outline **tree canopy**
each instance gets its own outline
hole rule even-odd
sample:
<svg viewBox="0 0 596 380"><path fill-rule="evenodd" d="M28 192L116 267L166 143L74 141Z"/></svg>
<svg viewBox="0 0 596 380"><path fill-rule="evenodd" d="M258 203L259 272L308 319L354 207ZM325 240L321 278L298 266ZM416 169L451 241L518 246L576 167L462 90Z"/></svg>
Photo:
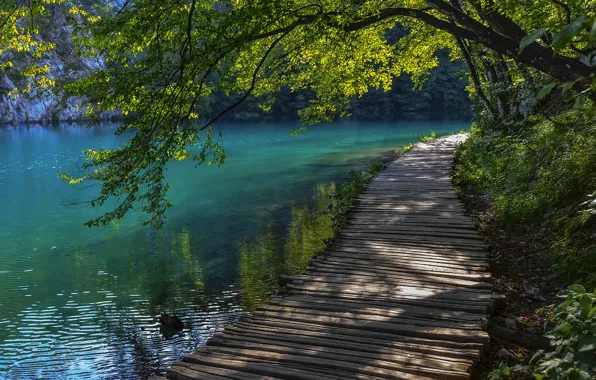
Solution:
<svg viewBox="0 0 596 380"><path fill-rule="evenodd" d="M86 110L89 117L96 118L104 111L119 110L132 117L123 123L117 133L133 132L126 143L113 150L88 150L83 174L77 177L62 175L68 182L99 181L102 191L90 204L99 206L112 197L119 201L113 210L89 222L89 226L104 224L121 217L137 204L149 215L148 223L159 227L170 204L167 200L168 185L163 182L166 165L171 160L193 159L199 163L222 164L226 155L211 128L220 117L251 95L258 98L263 109L270 107L277 92L286 85L291 91L310 89L317 95L299 114L306 123L314 123L345 115L351 98L364 95L371 89L390 89L394 78L406 73L419 85L438 63L437 51L449 48L453 59L463 59L468 66L472 93L487 114L503 120L513 114L508 97L519 95L493 89L502 81L551 81L536 97L544 97L557 86L592 98L596 87L594 60L596 44L596 3L585 0L566 1L472 0L275 0L259 1L233 0L134 0L94 1L38 0L0 0L0 68L7 71L17 54L27 53L32 65L22 73L28 77L30 86L53 86L42 57L53 46L39 38L38 22L55 7L66 7L72 16L73 36L80 54L103 57L107 65L84 78L66 85L67 90L87 98ZM240 94L213 114L202 114L204 100L215 91ZM386 31L400 27L407 32L394 39ZM27 88L12 91L15 97Z"/></svg>

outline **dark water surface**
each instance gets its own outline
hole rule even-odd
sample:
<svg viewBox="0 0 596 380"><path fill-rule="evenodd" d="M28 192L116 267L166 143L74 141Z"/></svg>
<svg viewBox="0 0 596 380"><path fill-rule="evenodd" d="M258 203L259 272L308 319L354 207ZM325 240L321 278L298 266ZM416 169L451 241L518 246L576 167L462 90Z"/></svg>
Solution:
<svg viewBox="0 0 596 380"><path fill-rule="evenodd" d="M406 122L389 124L352 122L313 127L295 138L288 134L299 126L289 124L221 125L228 160L221 168L204 166L194 169L191 162L178 163L169 167L168 178L173 187L169 197L174 205L163 230L157 231L142 225L146 216L134 212L121 221L102 228L88 229L82 223L98 215L99 210L84 206L64 206L68 201L89 199L98 188L75 189L58 179L57 171L75 171L82 161L81 150L88 148L114 147L119 141L113 136L114 124L89 129L73 124L54 127L30 126L0 126L0 378L145 378L167 367L173 361L203 345L210 336L256 305L274 285L272 273L278 264L291 269L303 266L305 252L315 248L328 223L299 205L315 203L324 183L348 181L348 170L364 170L370 161L384 152L415 141L422 132L446 133L469 128L469 122ZM162 312L178 315L188 327L182 332L170 337L164 337L157 319Z"/></svg>

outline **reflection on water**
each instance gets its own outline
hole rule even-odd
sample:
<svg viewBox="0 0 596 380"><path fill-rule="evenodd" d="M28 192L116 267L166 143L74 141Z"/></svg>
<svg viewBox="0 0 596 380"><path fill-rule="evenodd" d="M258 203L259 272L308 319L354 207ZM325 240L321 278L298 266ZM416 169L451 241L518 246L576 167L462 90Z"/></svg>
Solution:
<svg viewBox="0 0 596 380"><path fill-rule="evenodd" d="M91 230L82 225L100 212L89 207L61 207L65 198L89 199L98 188L75 189L58 180L56 171L73 171L80 163L83 148L111 148L120 142L113 134L114 124L90 129L74 125L54 127L26 126L0 127L0 378L21 379L44 378L145 378L164 369L175 360L205 344L207 338L262 302L277 288L279 276L302 271L315 253L322 250L332 233L331 221L320 209L333 189L319 185L347 181L347 171L364 169L370 160L383 152L416 140L420 133L431 128L440 133L464 129L468 123L406 124L350 123L331 127L320 127L294 138L287 133L297 125L223 125L228 160L222 169L207 167L193 168L192 162L170 166L167 179L173 186L170 197L174 205L163 231L143 227L144 215L134 212L122 221ZM158 317L163 313L179 316L187 328L167 339L161 332Z"/></svg>
<svg viewBox="0 0 596 380"><path fill-rule="evenodd" d="M6 315L14 309L4 310L1 325L0 365L7 369L9 376L15 378L56 377L60 375L68 377L148 377L185 353L197 349L215 331L232 322L241 314L237 289L233 284L215 294L206 295L202 268L193 252L192 236L187 228L169 236L161 232L150 239L156 254L146 255L147 247L131 245L119 248L120 239L116 235L104 242L115 255L94 255L98 251L108 254L106 250L93 247L60 257L56 263L46 263L50 273L32 272L28 281L37 285L25 290L20 305L10 305L20 311ZM163 337L157 317L164 310L183 319L187 329L170 339ZM85 290L70 292L61 290L54 295L47 292L68 275L69 288ZM69 268L68 273L61 272L61 268ZM28 304L27 299L39 300ZM68 288L63 283L60 289Z"/></svg>
<svg viewBox="0 0 596 380"><path fill-rule="evenodd" d="M327 207L331 202L331 197L335 190L335 184L317 186L312 201L303 205L295 205L291 207L291 217L286 234L276 232L270 224L258 233L253 241L243 241L239 248L240 256L241 297L243 309L251 312L278 289L280 277L284 275L292 275L304 272L311 260L315 255L324 251L326 244L334 235L332 219L328 213Z"/></svg>

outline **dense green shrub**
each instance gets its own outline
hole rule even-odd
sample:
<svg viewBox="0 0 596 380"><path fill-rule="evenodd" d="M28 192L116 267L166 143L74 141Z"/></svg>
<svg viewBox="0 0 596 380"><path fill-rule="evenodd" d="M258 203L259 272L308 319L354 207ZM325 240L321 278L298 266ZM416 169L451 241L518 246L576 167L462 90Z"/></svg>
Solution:
<svg viewBox="0 0 596 380"><path fill-rule="evenodd" d="M540 352L535 356L540 358L534 368L534 377L539 380L546 379L596 379L596 292L589 293L580 285L573 285L559 295L566 299L555 309L555 316L558 323L546 336L551 339L551 345L555 347L554 351L544 355Z"/></svg>
<svg viewBox="0 0 596 380"><path fill-rule="evenodd" d="M594 125L590 123L589 112L570 110L554 116L533 116L506 127L481 119L475 122L469 139L456 153L455 183L461 190L490 195L495 216L510 230L537 235L543 244L540 248L554 261L553 269L565 283L579 282L591 286L596 285L596 246L593 234L596 225L590 197L596 188L596 137Z"/></svg>

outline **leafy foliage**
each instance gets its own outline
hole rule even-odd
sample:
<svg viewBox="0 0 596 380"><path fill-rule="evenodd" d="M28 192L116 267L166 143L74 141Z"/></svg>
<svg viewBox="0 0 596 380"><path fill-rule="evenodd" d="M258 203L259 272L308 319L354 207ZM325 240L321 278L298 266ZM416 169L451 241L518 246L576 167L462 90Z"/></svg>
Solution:
<svg viewBox="0 0 596 380"><path fill-rule="evenodd" d="M523 233L531 233L539 236L543 245L539 249L545 251L554 264L553 269L563 281L579 281L590 287L596 285L596 246L592 234L595 223L594 216L585 203L596 187L596 158L592 153L596 147L590 110L579 113L571 110L552 117L534 116L515 124L516 133L504 132L499 125L494 125L485 120L477 121L473 126L471 135L464 147L456 152L457 165L454 178L457 185L465 190L490 195L497 218L508 228Z"/></svg>
<svg viewBox="0 0 596 380"><path fill-rule="evenodd" d="M521 96L511 71L532 75L541 73L578 89L591 85L594 71L586 59L591 57L593 29L587 27L594 18L594 2L568 1L565 7L548 0L525 2L510 0L496 2L486 1L401 0L388 3L382 0L344 1L277 0L273 1L145 0L101 3L90 11L80 5L89 1L34 0L0 2L0 49L6 54L22 49L31 56L42 56L50 47L39 43L41 31L27 17L32 13L34 21L45 16L54 7L66 7L73 16L74 38L80 55L104 57L108 66L66 87L74 94L87 97L86 113L95 119L105 111L119 110L130 116L117 133L133 136L119 148L105 151L88 150L83 175L63 175L71 183L101 183L102 191L90 204L99 205L114 197L118 201L114 210L88 223L97 226L122 217L136 204L149 215L148 223L159 227L169 206L167 199L168 185L163 182L167 161L193 158L199 164L222 164L226 156L219 140L206 130L224 114L252 95L258 98L261 109L269 109L284 86L292 92L311 91L313 95L298 113L305 122L312 123L347 115L352 97L362 97L372 89L389 91L399 75L407 74L417 87L439 63L436 52L448 49L453 58L464 58L470 73L472 93L492 116L499 116L502 120L515 119L518 112L510 112L514 101ZM237 95L218 108L213 118L203 112L210 95L218 92ZM41 65L23 72L37 79L38 86L52 85ZM526 37L527 31L545 28L544 37ZM392 36L386 31L401 27L408 32ZM486 64L486 70L476 69Z"/></svg>
<svg viewBox="0 0 596 380"><path fill-rule="evenodd" d="M539 380L546 379L592 379L596 377L596 292L587 293L583 286L575 284L559 295L566 299L556 307L555 314L559 322L546 336L551 339L551 344L556 350L543 356L536 363L534 377ZM541 352L536 356L542 356Z"/></svg>
<svg viewBox="0 0 596 380"><path fill-rule="evenodd" d="M369 183L372 178L386 166L381 162L372 162L368 170L360 173L350 172L352 178L352 182L343 184L336 187L335 190L331 195L330 201L327 207L332 221L335 234L346 224L348 211L357 195L361 193L365 185Z"/></svg>
<svg viewBox="0 0 596 380"><path fill-rule="evenodd" d="M407 145L402 147L395 150L395 154L396 153L400 155L403 155L413 148L414 146L415 145L411 143Z"/></svg>
<svg viewBox="0 0 596 380"><path fill-rule="evenodd" d="M423 132L421 135L419 140L423 142L434 140L437 136L435 132L432 129L431 131L430 129L429 134L427 137Z"/></svg>

